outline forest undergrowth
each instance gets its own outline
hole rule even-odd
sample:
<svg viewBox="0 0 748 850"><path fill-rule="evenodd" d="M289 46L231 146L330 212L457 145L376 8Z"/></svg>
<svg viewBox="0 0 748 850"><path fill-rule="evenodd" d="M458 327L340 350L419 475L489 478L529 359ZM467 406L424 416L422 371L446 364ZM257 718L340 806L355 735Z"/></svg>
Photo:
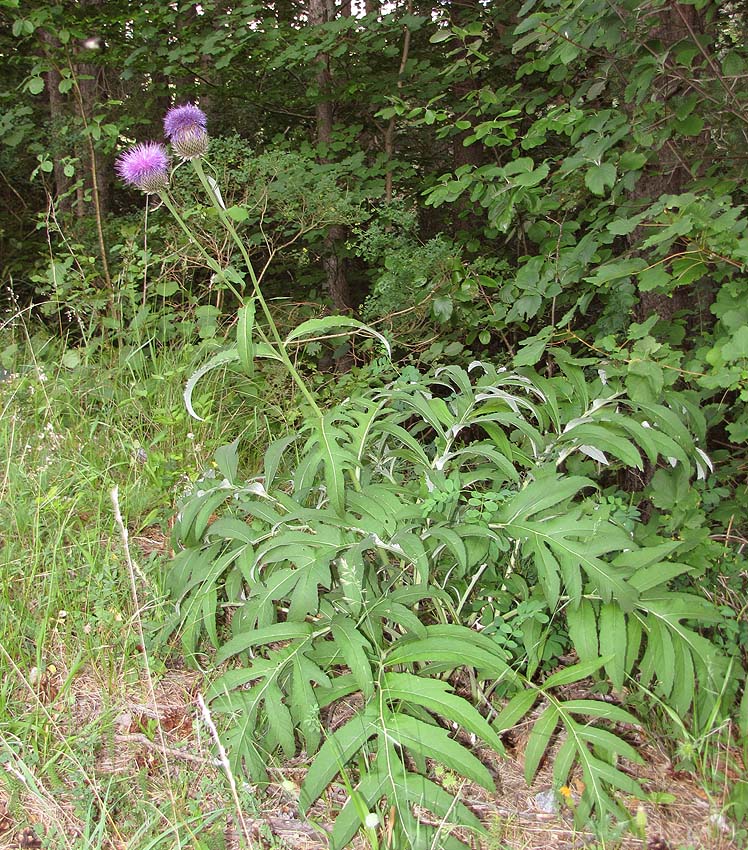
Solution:
<svg viewBox="0 0 748 850"><path fill-rule="evenodd" d="M152 643L155 630L172 616L168 588L173 548L173 506L201 480L215 481L215 426L186 417L182 388L203 357L200 346L155 350L134 369L112 351L93 362L62 366L62 350L28 325L16 323L17 349L0 388L4 465L2 483L3 668L1 718L3 779L1 847L16 847L23 829L32 830L44 847L241 847L245 829L249 847L323 847L337 811L350 791L347 781L331 786L328 795L302 818L297 801L309 763L305 756L267 761L269 784L257 785L239 772L234 789L216 755L208 710L198 708L198 695L206 695L216 674L185 668L183 651ZM600 847L636 847L658 835L677 848L742 846L729 812L743 770L736 728L723 720L699 734L684 721L675 727L665 707L641 714L646 698L627 690L627 701L645 721L616 726L646 763L625 769L646 791L643 800L627 803L633 818L618 838L608 837ZM435 767L433 777L478 815L487 830L479 846L511 849L556 846L595 845L596 837L572 821L584 784L579 773L559 792L553 778L554 746L529 787L522 774L536 710L502 736L505 758L475 749L496 778L498 791L490 794L449 766ZM225 435L250 447L287 431L298 417L293 397L280 400L275 415L249 421L236 415L244 379L235 375L230 391L216 375L205 377L200 402L225 427ZM600 700L602 680L584 678L559 688L565 700ZM350 722L358 702L352 701L323 716L330 730ZM552 662L557 676L576 662L567 652ZM249 476L262 460L250 451L241 458ZM127 547L115 518L118 509L127 522ZM456 688L470 697L470 678ZM729 588L715 602L729 604ZM215 717L219 730L228 731L224 719ZM117 487L117 509L110 497ZM359 837L352 846L369 846Z"/></svg>
<svg viewBox="0 0 748 850"><path fill-rule="evenodd" d="M369 848L373 850L510 850L555 847L715 850L748 846L748 571L748 308L745 296L748 220L744 181L746 16L741 4L560 2L420 4L250 4L46 4L0 0L0 52L12 77L0 123L0 246L3 250L0 358L0 846L86 848Z"/></svg>

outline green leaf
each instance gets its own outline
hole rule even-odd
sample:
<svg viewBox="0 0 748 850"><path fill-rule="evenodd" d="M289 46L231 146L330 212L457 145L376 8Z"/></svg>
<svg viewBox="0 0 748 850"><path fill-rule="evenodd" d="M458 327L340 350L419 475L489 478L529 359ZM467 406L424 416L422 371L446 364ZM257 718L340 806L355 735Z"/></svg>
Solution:
<svg viewBox="0 0 748 850"><path fill-rule="evenodd" d="M337 514L342 516L345 511L345 495L344 472L348 459L339 442L343 436L342 432L333 425L334 411L326 414L316 425L319 445L321 450L328 496L333 509Z"/></svg>
<svg viewBox="0 0 748 850"><path fill-rule="evenodd" d="M264 488L269 492L274 483L280 461L285 451L299 436L295 434L280 438L271 442L265 452L264 459Z"/></svg>
<svg viewBox="0 0 748 850"><path fill-rule="evenodd" d="M365 569L363 556L364 545L352 548L337 558L337 569L340 588L342 592L342 599L351 615L355 617L359 616L363 603Z"/></svg>
<svg viewBox="0 0 748 850"><path fill-rule="evenodd" d="M555 754L553 769L553 785L555 789L567 784L570 772L577 757L577 742L572 736L567 736Z"/></svg>
<svg viewBox="0 0 748 850"><path fill-rule="evenodd" d="M223 645L216 655L215 662L219 664L231 657L250 648L283 641L309 638L313 634L314 628L311 623L288 622L286 623L278 623L268 627L237 635Z"/></svg>
<svg viewBox="0 0 748 850"><path fill-rule="evenodd" d="M381 601L373 608L371 613L384 619L388 619L402 627L404 631L420 638L426 637L426 627L416 613L402 605L385 598Z"/></svg>
<svg viewBox="0 0 748 850"><path fill-rule="evenodd" d="M257 582L251 589L249 601L257 605L258 609L287 597L300 579L300 571L296 569L286 568L273 571L264 581Z"/></svg>
<svg viewBox="0 0 748 850"><path fill-rule="evenodd" d="M271 359L283 363L283 359L273 347L265 343L254 343L254 354L255 358L260 358Z"/></svg>
<svg viewBox="0 0 748 850"><path fill-rule="evenodd" d="M608 284L612 281L618 281L640 271L647 266L645 262L640 256L626 259L616 259L609 262L605 263L598 267L593 275L584 279L596 286L601 286Z"/></svg>
<svg viewBox="0 0 748 850"><path fill-rule="evenodd" d="M551 738L559 722L559 713L555 705L549 705L543 711L534 725L529 737L524 753L525 767L524 773L527 784L531 784L539 767L542 758L548 747Z"/></svg>
<svg viewBox="0 0 748 850"><path fill-rule="evenodd" d="M246 522L230 516L223 516L212 522L208 529L207 534L208 539L214 540L219 539L224 540L239 541L246 544L251 544L255 541L256 534Z"/></svg>
<svg viewBox="0 0 748 850"><path fill-rule="evenodd" d="M566 616L569 629L569 636L581 662L598 661L598 642L597 625L594 607L588 599L582 599L577 607L570 606L566 608Z"/></svg>
<svg viewBox="0 0 748 850"><path fill-rule="evenodd" d="M618 736L603 728L589 724L577 727L579 736L594 747L598 753L602 753L607 761L613 762L617 756L621 756L635 763L641 764L644 760L634 747Z"/></svg>
<svg viewBox="0 0 748 850"><path fill-rule="evenodd" d="M331 850L344 850L349 847L351 840L362 825L359 809L353 798L349 798L335 819L329 841ZM374 771L363 776L356 787L355 793L363 797L371 810L391 785L389 776L383 772Z"/></svg>
<svg viewBox="0 0 748 850"><path fill-rule="evenodd" d="M409 531L403 530L394 535L389 542L389 547L412 564L415 569L415 584L424 585L428 579L430 562L425 548L419 536Z"/></svg>
<svg viewBox="0 0 748 850"><path fill-rule="evenodd" d="M617 175L617 168L611 163L605 162L598 165L594 165L585 172L584 182L587 187L592 193L601 196L605 194L606 188L612 188L615 183Z"/></svg>
<svg viewBox="0 0 748 850"><path fill-rule="evenodd" d="M249 214L246 207L234 205L226 209L226 213L233 221L242 222L247 220Z"/></svg>
<svg viewBox="0 0 748 850"><path fill-rule="evenodd" d="M255 317L255 302L252 298L239 309L236 335L238 358L241 365L246 373L251 376L254 371L254 363L255 355L253 339L253 333Z"/></svg>
<svg viewBox="0 0 748 850"><path fill-rule="evenodd" d="M424 539L433 539L442 543L452 553L461 569L466 571L468 564L467 550L461 537L452 529L440 526L434 526L425 530Z"/></svg>
<svg viewBox="0 0 748 850"><path fill-rule="evenodd" d="M331 622L331 629L334 640L360 688L365 699L370 699L374 694L374 680L370 663L366 653L370 648L368 642L358 630L350 617L344 614L337 614Z"/></svg>
<svg viewBox="0 0 748 850"><path fill-rule="evenodd" d="M633 548L629 551L624 552L617 556L614 562L617 566L631 568L638 571L653 565L657 567L665 566L661 562L684 544L678 540L669 540L652 546ZM649 587L641 586L637 581L636 586L642 592ZM632 577L631 582L635 583Z"/></svg>
<svg viewBox="0 0 748 850"><path fill-rule="evenodd" d="M320 707L317 698L317 694L321 688L329 687L332 683L329 677L312 661L302 653L295 653L292 660L291 694L289 704L295 727L303 737L305 749L308 756L314 755L319 747L322 732L319 714ZM312 681L316 682L321 686L316 689L312 687Z"/></svg>
<svg viewBox="0 0 748 850"><path fill-rule="evenodd" d="M544 596L550 609L555 609L560 593L560 581L561 569L558 562L548 547L535 536L528 541L527 549L533 556L538 575L538 579Z"/></svg>
<svg viewBox="0 0 748 850"><path fill-rule="evenodd" d="M189 545L201 540L211 516L218 507L233 494L233 488L222 488L209 491L202 496L194 497L188 501L178 517L177 532L184 543Z"/></svg>
<svg viewBox="0 0 748 850"><path fill-rule="evenodd" d="M663 289L667 291L670 287L672 276L661 264L649 268L645 269L639 273L638 281L639 290L643 292L651 291L657 289Z"/></svg>
<svg viewBox="0 0 748 850"><path fill-rule="evenodd" d="M565 713L580 714L590 717L605 719L613 723L620 723L637 727L641 725L638 719L622 708L612 703L601 700L583 699L576 700L565 700L562 705Z"/></svg>
<svg viewBox="0 0 748 850"><path fill-rule="evenodd" d="M639 452L630 440L615 433L612 428L601 425L588 423L582 423L572 427L567 427L563 436L565 440L572 440L581 452L593 447L617 458L627 465L639 469L644 468Z"/></svg>
<svg viewBox="0 0 748 850"><path fill-rule="evenodd" d="M487 637L462 626L427 626L428 637L420 639L403 638L397 641L387 654L384 663L388 666L418 662L444 664L456 667L472 666L484 678L491 677L501 679L507 678L512 681L516 680L516 675L507 664L501 649Z"/></svg>
<svg viewBox="0 0 748 850"><path fill-rule="evenodd" d="M306 320L287 335L284 343L286 347L293 341L309 336L344 336L348 333L329 334L330 331L345 328L374 337L381 342L390 357L391 351L389 342L382 334L358 320L345 316L336 315Z"/></svg>
<svg viewBox="0 0 748 850"><path fill-rule="evenodd" d="M81 362L81 356L79 352L73 349L73 350L66 351L62 358L62 364L67 368L73 370L79 366Z"/></svg>
<svg viewBox="0 0 748 850"><path fill-rule="evenodd" d="M423 706L438 715L453 721L462 728L474 733L483 742L489 745L499 753L504 753L504 747L496 733L478 711L466 700L454 694L450 685L446 682L406 673L389 672L383 677L382 686L387 700L400 700L407 705L413 703Z"/></svg>
<svg viewBox="0 0 748 850"><path fill-rule="evenodd" d="M450 39L453 38L453 33L450 27L442 27L434 32L429 39L430 43L435 44L441 43Z"/></svg>
<svg viewBox="0 0 748 850"><path fill-rule="evenodd" d="M646 795L637 781L631 777L609 764L588 754L582 762L582 767L586 782L589 787L597 788L600 779L612 786L639 799L646 799ZM598 796L603 797L603 793Z"/></svg>
<svg viewBox="0 0 748 850"><path fill-rule="evenodd" d="M444 323L448 322L452 315L453 311L453 300L448 296L439 296L433 299L431 307L434 316L439 322Z"/></svg>
<svg viewBox="0 0 748 850"><path fill-rule="evenodd" d="M693 571L693 566L674 562L662 562L638 570L629 580L631 585L637 588L641 594L660 586L668 584L672 579L689 572Z"/></svg>
<svg viewBox="0 0 748 850"><path fill-rule="evenodd" d="M722 346L722 355L726 362L733 362L748 359L748 327L744 326L738 329L731 337L729 342Z"/></svg>
<svg viewBox="0 0 748 850"><path fill-rule="evenodd" d="M666 625L650 615L647 621L647 644L645 653L641 663L642 675L648 677L652 674L658 682L658 687L661 693L668 698L673 687L674 677L675 656L671 634Z"/></svg>
<svg viewBox="0 0 748 850"><path fill-rule="evenodd" d="M597 658L567 667L554 673L545 680L542 687L546 690L554 687L558 687L580 681L590 676L598 670L608 660L604 658Z"/></svg>
<svg viewBox="0 0 748 850"><path fill-rule="evenodd" d="M697 113L693 113L682 120L675 120L673 124L677 132L685 136L698 136L702 131L704 127L704 119Z"/></svg>
<svg viewBox="0 0 748 850"><path fill-rule="evenodd" d="M239 774L245 770L254 781L267 783L267 762L265 754L261 754L255 742L254 735L256 718L248 705L250 701L250 695L247 691L234 695L242 700L233 710L239 719L229 727L224 739L231 758L231 763L235 773Z"/></svg>
<svg viewBox="0 0 748 850"><path fill-rule="evenodd" d="M616 529L610 525L606 528L606 536L595 535L584 528L578 517L568 514L554 519L535 521L513 522L507 525L506 531L516 539L525 540L534 538L551 547L562 568L570 596L576 602L581 591L578 570L580 564L588 577L595 585L604 601L615 599L624 610L632 610L638 596L638 592L622 578L618 569L597 556L603 554L620 545L616 539ZM577 536L590 537L581 541L573 538Z"/></svg>
<svg viewBox="0 0 748 850"><path fill-rule="evenodd" d="M624 171L633 171L641 169L647 163L647 158L645 154L635 151L624 151L619 158L619 166Z"/></svg>
<svg viewBox="0 0 748 850"><path fill-rule="evenodd" d="M192 404L192 396L195 386L202 377L209 372L215 369L237 361L239 358L239 354L236 348L231 348L220 352L215 355L206 363L194 372L187 381L184 392L184 399L187 410L190 415L199 421L205 421L202 417L198 416L194 410Z"/></svg>
<svg viewBox="0 0 748 850"><path fill-rule="evenodd" d="M504 707L493 722L494 727L500 732L513 728L530 710L540 696L540 692L533 688L528 688L514 695Z"/></svg>
<svg viewBox="0 0 748 850"><path fill-rule="evenodd" d="M321 709L349 695L357 692L359 687L351 673L342 673L335 676L329 686L317 688L315 692L317 703Z"/></svg>
<svg viewBox="0 0 748 850"><path fill-rule="evenodd" d="M547 327L535 336L521 342L520 341L521 351L513 357L513 363L515 367L530 366L534 366L541 358L553 336L553 327Z"/></svg>
<svg viewBox="0 0 748 850"><path fill-rule="evenodd" d="M385 662L388 666L421 662L429 662L452 665L456 668L466 666L474 667L487 677L501 676L506 668L506 662L481 650L472 651L470 646L461 647L448 638L427 637L423 639L398 641L387 655Z"/></svg>
<svg viewBox="0 0 748 850"><path fill-rule="evenodd" d="M618 789L641 797L642 792L636 781L627 776L606 762L593 755L588 749L584 735L587 727L582 727L568 716L564 716L563 720L569 738L573 740L577 756L582 768L585 785L583 804L577 807L577 815L586 818L590 806L594 806L601 814L611 810L623 816L622 808L607 792L604 785L605 781Z"/></svg>
<svg viewBox="0 0 748 850"><path fill-rule="evenodd" d="M376 714L372 707L357 714L327 738L318 752L307 773L301 788L300 801L301 811L306 811L321 795L334 778L354 755L361 750L368 739L377 733Z"/></svg>
<svg viewBox="0 0 748 850"><path fill-rule="evenodd" d="M739 75L743 73L746 67L745 60L738 50L729 50L724 56L722 60L722 74L729 77Z"/></svg>
<svg viewBox="0 0 748 850"><path fill-rule="evenodd" d="M231 443L220 447L216 450L215 455L216 465L221 473L232 485L236 479L238 468L238 446L240 438L239 436Z"/></svg>
<svg viewBox="0 0 748 850"><path fill-rule="evenodd" d="M681 717L685 716L695 696L695 675L693 659L688 646L683 640L673 640L674 668L673 687L669 701Z"/></svg>
<svg viewBox="0 0 748 850"><path fill-rule="evenodd" d="M633 232L641 222L641 216L636 216L631 218L616 219L607 224L607 228L613 235L626 236Z"/></svg>
<svg viewBox="0 0 748 850"><path fill-rule="evenodd" d="M625 659L624 666L626 670L631 670L639 657L643 636L643 626L638 616L629 616L627 623L627 637Z"/></svg>
<svg viewBox="0 0 748 850"><path fill-rule="evenodd" d="M450 738L446 730L429 724L410 716L400 714L384 715L384 732L390 740L413 751L426 758L432 758L480 785L487 790L492 792L496 789L491 775L485 766L463 746Z"/></svg>
<svg viewBox="0 0 748 850"><path fill-rule="evenodd" d="M382 433L391 435L400 443L412 451L418 463L427 467L431 464L421 444L410 435L405 429L398 425L383 419L378 425L378 431Z"/></svg>
<svg viewBox="0 0 748 850"><path fill-rule="evenodd" d="M391 779L391 785L395 800L406 799L412 804L430 811L445 823L459 823L479 833L485 832L485 828L477 817L465 806L457 800L446 790L420 774L410 772L406 773L394 773Z"/></svg>
<svg viewBox="0 0 748 850"><path fill-rule="evenodd" d="M625 666L627 629L625 615L615 601L601 604L599 618L599 631L600 651L601 655L609 659L605 665L605 669L616 691L622 691L626 671Z"/></svg>
<svg viewBox="0 0 748 850"><path fill-rule="evenodd" d="M29 81L27 86L28 90L31 94L36 95L40 94L44 89L44 81L42 77L32 77Z"/></svg>
<svg viewBox="0 0 748 850"><path fill-rule="evenodd" d="M512 175L508 177L509 181L516 186L526 188L530 188L539 184L548 176L550 169L547 163L542 163L536 168L527 172Z"/></svg>
<svg viewBox="0 0 748 850"><path fill-rule="evenodd" d="M275 682L268 682L264 690L265 712L270 731L282 750L286 758L292 758L296 753L294 726L290 711L283 701L283 697L280 689Z"/></svg>
<svg viewBox="0 0 748 850"><path fill-rule="evenodd" d="M532 481L504 504L500 516L501 522L514 523L518 518L526 519L547 509L554 507L576 495L580 490L587 487L596 488L596 484L588 478L577 476L559 476L555 475L541 478Z"/></svg>
<svg viewBox="0 0 748 850"><path fill-rule="evenodd" d="M180 286L177 281L165 279L158 282L155 288L155 292L162 298L167 298L175 294L179 290ZM66 176L73 176L71 174Z"/></svg>

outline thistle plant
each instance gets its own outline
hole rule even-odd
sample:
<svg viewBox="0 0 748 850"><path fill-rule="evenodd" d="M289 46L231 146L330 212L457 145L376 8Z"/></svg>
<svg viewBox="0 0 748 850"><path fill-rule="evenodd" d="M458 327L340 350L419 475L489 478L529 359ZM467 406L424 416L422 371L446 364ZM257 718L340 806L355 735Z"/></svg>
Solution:
<svg viewBox="0 0 748 850"><path fill-rule="evenodd" d="M314 398L289 357L274 320L263 295L247 249L226 213L218 187L204 172L200 159L208 150L209 140L206 114L192 103L169 109L164 119L164 131L174 151L182 160L190 162L220 218L240 252L253 287L253 294L247 300L237 289L231 276L203 248L188 227L168 191L170 161L165 145L155 142L141 143L124 152L117 160L116 169L124 181L148 194L157 194L192 244L196 246L208 265L219 277L242 304L240 319L246 348L251 354L245 360L248 369L254 356L265 356L283 363L291 377L318 418L322 419L322 414ZM260 305L270 333L270 340L261 326L256 329L264 347L256 350L252 343L254 328L255 300Z"/></svg>
<svg viewBox="0 0 748 850"><path fill-rule="evenodd" d="M137 187L147 194L163 192L168 187L170 163L166 148L162 144L155 142L145 142L135 146L121 155L116 164L116 170L125 182Z"/></svg>
<svg viewBox="0 0 748 850"><path fill-rule="evenodd" d="M453 729L470 733L495 755L504 752L500 735L524 719L533 726L525 752L525 775L531 783L551 743L559 742L553 770L554 788L562 794L576 768L586 787L574 814L581 824L595 811L603 822L628 817L620 797L644 793L618 762L641 757L610 725L637 721L622 707L595 699L566 699L560 689L590 677L604 678L617 693L638 680L653 688L674 713L717 713L725 693L726 663L716 646L693 630L693 621L719 623L721 614L708 601L669 587L690 568L670 560L680 541L659 541L640 547L596 494L598 465L640 467L664 457L688 472L699 463L690 433L665 405L637 404L567 358L554 377L514 373L475 361L467 372L454 366L354 396L323 412L289 357L288 349L306 337L343 329L372 335L389 347L380 333L347 316L307 320L281 339L248 254L202 161L209 144L206 116L189 103L169 111L163 124L176 156L189 163L244 261L253 291L244 297L233 284L243 280L202 250L168 194L169 158L164 146L146 142L121 155L117 168L125 181L161 198L190 240L241 301L235 345L215 356L188 380L185 397L189 412L194 384L210 369L234 361L250 372L257 357L281 361L309 404L310 415L300 427L267 446L262 474L250 482L239 480L236 442L215 452L221 476L204 480L182 506L174 531L176 554L168 582L176 607L162 637L178 632L187 661L194 662L209 641L217 662L232 661L208 692L214 714L227 716L226 744L235 769L264 782L271 754L293 757L303 747L312 762L301 789L300 806L307 811L341 775L348 794L329 839L333 850L342 850L360 828L375 847L378 829L389 847L466 850L466 836L483 828L474 813L444 786L433 763L493 791L492 774ZM322 710L355 694L356 710L343 725L329 734L322 725ZM453 673L468 667L474 700L455 692ZM567 647L579 661L553 671ZM255 324L255 305L261 308L265 325ZM575 474L562 469L573 455Z"/></svg>
<svg viewBox="0 0 748 850"><path fill-rule="evenodd" d="M171 143L174 150L179 156L186 160L191 160L205 155L208 148L207 117L196 105L186 104L169 110L164 119L164 133Z"/></svg>

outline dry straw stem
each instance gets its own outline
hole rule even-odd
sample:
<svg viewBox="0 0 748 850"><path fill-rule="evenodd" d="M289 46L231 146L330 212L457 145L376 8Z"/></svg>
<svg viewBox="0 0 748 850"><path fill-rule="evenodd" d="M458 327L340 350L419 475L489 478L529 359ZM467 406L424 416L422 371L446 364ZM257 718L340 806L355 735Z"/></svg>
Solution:
<svg viewBox="0 0 748 850"><path fill-rule="evenodd" d="M121 534L128 572L134 608L133 616L136 624L143 655L144 667L149 695L155 714L157 733L160 746L160 752L165 768L166 776L170 775L169 752L160 718L154 683L149 658L146 649L146 644L142 621L136 580L135 575L137 571L143 581L147 583L144 575L134 563L130 552L128 531L123 520L119 504L118 489L116 485L110 492L111 501L113 505L115 520ZM174 832L179 850L183 847L179 831L176 827L177 819L176 815L177 807L175 796L170 783L168 783L168 793L175 827Z"/></svg>
<svg viewBox="0 0 748 850"><path fill-rule="evenodd" d="M246 847L252 847L249 827L245 819L239 797L236 783L227 753L221 741L209 710L203 698L202 694L198 694L196 699L203 719L216 745L218 752L218 758L228 780L242 833Z"/></svg>

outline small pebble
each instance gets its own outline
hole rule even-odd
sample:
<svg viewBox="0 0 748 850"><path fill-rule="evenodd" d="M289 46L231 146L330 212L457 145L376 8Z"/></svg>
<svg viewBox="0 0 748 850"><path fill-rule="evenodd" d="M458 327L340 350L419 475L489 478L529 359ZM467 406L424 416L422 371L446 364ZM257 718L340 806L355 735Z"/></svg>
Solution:
<svg viewBox="0 0 748 850"><path fill-rule="evenodd" d="M554 814L558 812L558 801L556 793L553 789L548 789L538 793L534 798L535 805L538 810L547 814Z"/></svg>

